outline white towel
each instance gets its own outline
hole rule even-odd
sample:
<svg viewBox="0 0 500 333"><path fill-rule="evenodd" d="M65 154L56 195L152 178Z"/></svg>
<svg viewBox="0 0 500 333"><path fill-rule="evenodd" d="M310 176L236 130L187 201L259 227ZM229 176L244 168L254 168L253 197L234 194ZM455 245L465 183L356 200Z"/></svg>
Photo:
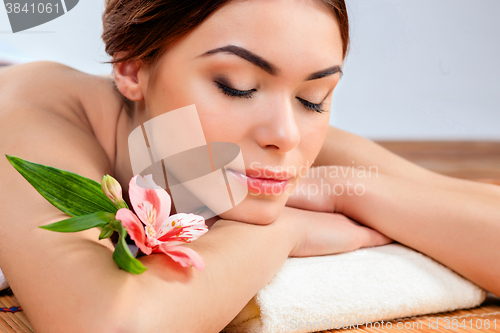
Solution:
<svg viewBox="0 0 500 333"><path fill-rule="evenodd" d="M4 276L2 271L0 268L0 291L8 287L9 286L7 281Z"/></svg>
<svg viewBox="0 0 500 333"><path fill-rule="evenodd" d="M393 243L384 246L360 249L355 251L334 255L300 258L288 258L278 273L246 306L223 331L229 333L264 333L313 332L344 327L370 322L385 321L400 318L475 307L485 301L486 291L439 263L425 255L398 243Z"/></svg>

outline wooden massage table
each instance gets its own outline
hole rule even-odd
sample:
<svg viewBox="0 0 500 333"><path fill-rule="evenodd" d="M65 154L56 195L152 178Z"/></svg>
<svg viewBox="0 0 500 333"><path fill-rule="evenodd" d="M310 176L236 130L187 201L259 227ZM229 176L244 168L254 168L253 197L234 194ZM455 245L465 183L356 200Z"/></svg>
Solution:
<svg viewBox="0 0 500 333"><path fill-rule="evenodd" d="M415 142L376 141L381 145L401 156L413 162L431 170L454 177L491 183L500 185L500 142L459 142L455 141ZM387 323L381 328L376 325L372 326L334 330L325 332L347 331L352 332L446 332L500 332L500 299L489 292L486 299L479 307L468 309L416 317L412 319L402 319L392 321L392 328L387 328ZM32 327L15 296L10 288L0 292L0 306L3 310L0 314L0 332L34 332Z"/></svg>

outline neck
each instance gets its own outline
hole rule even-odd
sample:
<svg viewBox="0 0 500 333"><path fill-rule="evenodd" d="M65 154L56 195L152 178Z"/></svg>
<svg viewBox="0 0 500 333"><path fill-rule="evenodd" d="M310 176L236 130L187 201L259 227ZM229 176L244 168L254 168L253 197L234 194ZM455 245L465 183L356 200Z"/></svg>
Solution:
<svg viewBox="0 0 500 333"><path fill-rule="evenodd" d="M144 115L144 112L138 112L138 108L143 108L143 104L138 104L135 109L134 117L130 117L127 113L125 108L122 108L119 115L116 134L116 152L114 170L115 177L122 186L123 198L127 203L130 208L132 207L130 202L128 193L129 183L131 179L134 175L131 164L130 159L128 143L128 137L130 133L144 122L143 118L137 117L135 115ZM172 202L172 209L171 214L175 214L175 206ZM168 185L166 191L170 194Z"/></svg>
<svg viewBox="0 0 500 333"><path fill-rule="evenodd" d="M123 107L120 112L118 119L116 135L116 149L114 169L115 177L122 186L123 192L123 198L131 208L129 199L128 190L130 179L134 176L133 173L130 161L128 145L128 137L131 131L135 128L133 119L127 114L125 107Z"/></svg>

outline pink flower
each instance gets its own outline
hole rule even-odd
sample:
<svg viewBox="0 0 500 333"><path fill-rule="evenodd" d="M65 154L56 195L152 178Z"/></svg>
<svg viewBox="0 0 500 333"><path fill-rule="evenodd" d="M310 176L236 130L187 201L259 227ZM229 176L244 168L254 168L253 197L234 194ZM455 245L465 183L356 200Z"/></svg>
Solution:
<svg viewBox="0 0 500 333"><path fill-rule="evenodd" d="M165 190L154 183L151 175L141 176L136 174L129 183L129 193L130 201L136 214L125 208L119 209L116 214L116 219L120 220L130 236L142 252L147 255L154 253L165 253L184 267L193 266L199 270L204 270L204 262L200 255L191 249L180 245L185 243L189 243L204 234L208 231L204 218L198 215L181 213L169 216L171 208L171 197Z"/></svg>

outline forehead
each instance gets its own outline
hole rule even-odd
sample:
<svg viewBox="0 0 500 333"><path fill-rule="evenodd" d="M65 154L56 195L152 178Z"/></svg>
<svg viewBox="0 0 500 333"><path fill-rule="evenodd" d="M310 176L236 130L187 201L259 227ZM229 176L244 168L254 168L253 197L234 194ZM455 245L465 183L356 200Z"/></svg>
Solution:
<svg viewBox="0 0 500 333"><path fill-rule="evenodd" d="M232 0L217 10L180 41L177 46L184 55L189 55L193 58L211 49L231 44L243 47L253 52L284 69L292 67L298 71L311 72L334 65L341 65L342 59L342 43L338 23L332 11L318 0Z"/></svg>

